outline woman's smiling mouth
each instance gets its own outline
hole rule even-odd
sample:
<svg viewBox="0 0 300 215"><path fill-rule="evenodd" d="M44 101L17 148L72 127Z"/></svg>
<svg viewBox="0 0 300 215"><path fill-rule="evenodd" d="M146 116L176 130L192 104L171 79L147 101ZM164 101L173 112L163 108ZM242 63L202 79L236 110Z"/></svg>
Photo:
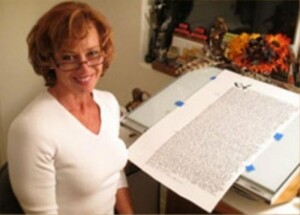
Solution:
<svg viewBox="0 0 300 215"><path fill-rule="evenodd" d="M85 85L84 84L90 83L88 82L92 79L93 75L89 75L89 76L80 77L76 77L74 78L77 83Z"/></svg>

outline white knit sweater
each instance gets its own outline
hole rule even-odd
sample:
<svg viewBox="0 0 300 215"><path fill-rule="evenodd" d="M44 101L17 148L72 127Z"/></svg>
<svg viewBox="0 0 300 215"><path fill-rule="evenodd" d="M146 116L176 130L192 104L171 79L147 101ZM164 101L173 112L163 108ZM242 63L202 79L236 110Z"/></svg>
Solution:
<svg viewBox="0 0 300 215"><path fill-rule="evenodd" d="M123 171L123 169L127 161L127 151L124 143L119 138L119 106L114 96L108 92L93 90L93 96L95 101L101 109L101 128L99 134L94 134L83 125L58 102L47 90L42 93L23 110L12 123L8 135L8 156L9 172L13 189L22 207L26 213L55 214L90 214L113 214L116 193L118 188L128 186Z"/></svg>

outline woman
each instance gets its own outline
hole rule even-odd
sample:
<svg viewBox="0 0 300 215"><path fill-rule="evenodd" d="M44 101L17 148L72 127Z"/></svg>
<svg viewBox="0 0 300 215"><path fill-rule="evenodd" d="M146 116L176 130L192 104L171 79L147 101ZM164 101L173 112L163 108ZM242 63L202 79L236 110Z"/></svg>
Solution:
<svg viewBox="0 0 300 215"><path fill-rule="evenodd" d="M119 132L119 107L116 99L111 93L94 89L97 82L107 69L112 59L113 51L113 46L110 27L103 16L85 4L77 2L64 2L55 6L40 18L29 34L27 40L29 48L29 56L35 72L44 77L47 89L34 99L16 118L10 126L8 137L8 163L10 177L13 189L24 211L31 214L113 214L115 209L118 213L132 214L132 209L127 184L123 169L127 161L127 153L124 143L118 138Z"/></svg>

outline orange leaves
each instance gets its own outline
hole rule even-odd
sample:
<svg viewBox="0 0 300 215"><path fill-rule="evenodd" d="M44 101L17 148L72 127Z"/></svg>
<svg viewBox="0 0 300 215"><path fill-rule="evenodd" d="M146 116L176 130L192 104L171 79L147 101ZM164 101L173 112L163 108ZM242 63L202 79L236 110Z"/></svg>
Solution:
<svg viewBox="0 0 300 215"><path fill-rule="evenodd" d="M229 41L227 49L228 51L227 55L230 60L232 60L238 57L239 56L243 55L243 54L245 50L244 50L250 38L248 34L244 33L240 35L235 37Z"/></svg>
<svg viewBox="0 0 300 215"><path fill-rule="evenodd" d="M289 67L293 59L292 53L290 49L290 39L286 36L282 34L276 34L274 35L270 34L264 35L243 33L230 40L227 47L226 54L227 58L234 64L241 68L245 68L247 70L259 73L270 74L279 70L288 73L289 71Z"/></svg>

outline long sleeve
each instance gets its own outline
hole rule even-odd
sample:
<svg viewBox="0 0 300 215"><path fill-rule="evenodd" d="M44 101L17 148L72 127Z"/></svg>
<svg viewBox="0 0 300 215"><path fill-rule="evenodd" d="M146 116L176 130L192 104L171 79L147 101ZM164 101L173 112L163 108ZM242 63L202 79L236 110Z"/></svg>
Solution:
<svg viewBox="0 0 300 215"><path fill-rule="evenodd" d="M25 213L32 214L57 214L57 207L55 193L55 184L54 153L54 149L48 144L44 138L38 135L38 130L34 126L29 128L28 124L22 123L18 121L11 126L8 136L8 163L10 178L13 190L15 193Z"/></svg>
<svg viewBox="0 0 300 215"><path fill-rule="evenodd" d="M128 184L126 176L124 171L121 171L120 174L120 178L118 182L118 189L126 187L128 187Z"/></svg>

